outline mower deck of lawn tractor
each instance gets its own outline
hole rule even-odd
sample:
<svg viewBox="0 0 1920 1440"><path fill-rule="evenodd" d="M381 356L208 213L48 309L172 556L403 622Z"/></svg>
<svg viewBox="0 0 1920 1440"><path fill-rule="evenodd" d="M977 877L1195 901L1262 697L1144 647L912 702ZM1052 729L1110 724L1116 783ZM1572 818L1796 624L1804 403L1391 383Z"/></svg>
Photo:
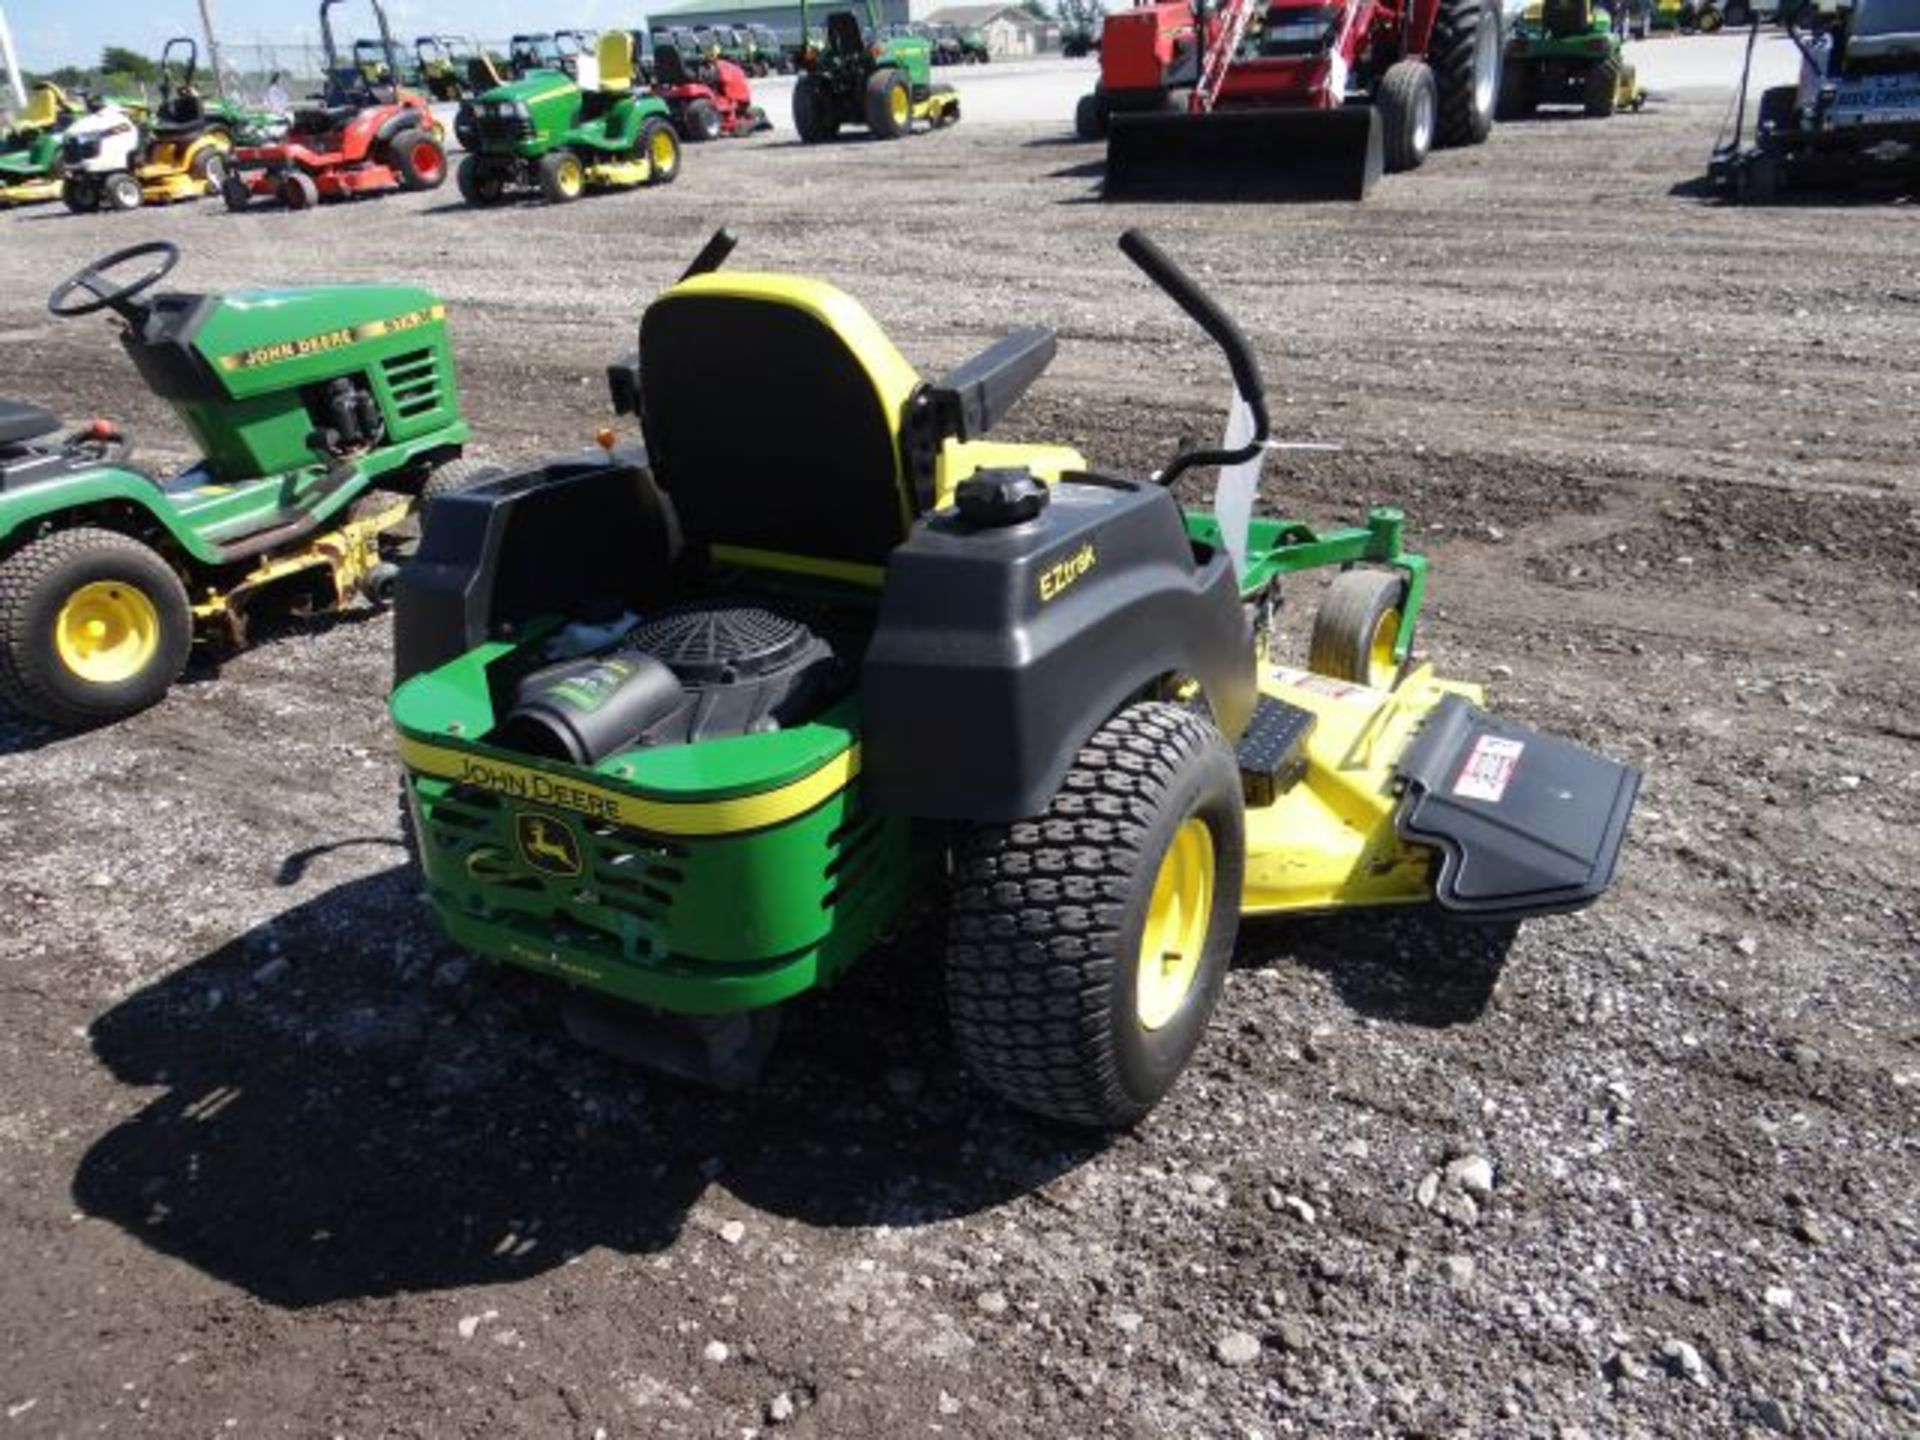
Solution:
<svg viewBox="0 0 1920 1440"><path fill-rule="evenodd" d="M592 996L595 1039L605 1040L610 998L632 1007L635 1037L681 1026L678 1047L629 1044L681 1070L738 1080L741 1056L762 1053L779 1003L838 978L922 901L946 906L948 999L960 1052L984 1083L1033 1112L1094 1127L1130 1124L1164 1096L1201 1042L1244 915L1429 904L1463 917L1506 920L1587 905L1609 885L1638 782L1634 772L1571 744L1486 714L1476 687L1441 679L1411 654L1428 575L1392 509L1341 531L1250 515L1270 431L1258 363L1233 322L1146 238L1129 232L1121 247L1222 346L1238 392L1227 439L1137 479L1095 472L1074 449L986 438L1054 354L1051 330L1019 331L933 384L920 377L855 301L820 280L725 271L725 232L643 314L637 353L609 368L615 410L639 415L645 445L530 465L429 506L420 550L397 587L395 718L426 889L447 933L480 954L553 977ZM1270 622L1286 575L1337 566L1301 665L1277 655ZM1214 513L1182 513L1168 487L1195 467L1221 467ZM744 386L763 412L752 427L732 413Z"/></svg>

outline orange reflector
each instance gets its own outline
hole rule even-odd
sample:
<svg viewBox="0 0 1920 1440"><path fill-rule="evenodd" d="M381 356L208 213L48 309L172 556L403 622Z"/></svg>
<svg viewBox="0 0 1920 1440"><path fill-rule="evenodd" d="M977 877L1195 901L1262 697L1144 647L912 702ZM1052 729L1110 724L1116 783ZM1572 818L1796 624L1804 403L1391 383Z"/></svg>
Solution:
<svg viewBox="0 0 1920 1440"><path fill-rule="evenodd" d="M615 430L610 427L602 427L596 433L595 439L598 445L603 449L611 452L615 445L617 437Z"/></svg>

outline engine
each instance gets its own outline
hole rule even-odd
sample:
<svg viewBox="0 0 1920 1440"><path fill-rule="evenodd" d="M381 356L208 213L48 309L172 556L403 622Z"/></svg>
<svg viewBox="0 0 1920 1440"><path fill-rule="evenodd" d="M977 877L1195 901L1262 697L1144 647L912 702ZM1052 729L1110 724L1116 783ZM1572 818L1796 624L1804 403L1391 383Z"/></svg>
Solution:
<svg viewBox="0 0 1920 1440"><path fill-rule="evenodd" d="M643 620L610 648L536 669L518 683L505 719L492 737L502 748L588 766L618 751L773 731L814 717L842 686L841 666L832 647L806 624L749 600L725 598L678 607Z"/></svg>

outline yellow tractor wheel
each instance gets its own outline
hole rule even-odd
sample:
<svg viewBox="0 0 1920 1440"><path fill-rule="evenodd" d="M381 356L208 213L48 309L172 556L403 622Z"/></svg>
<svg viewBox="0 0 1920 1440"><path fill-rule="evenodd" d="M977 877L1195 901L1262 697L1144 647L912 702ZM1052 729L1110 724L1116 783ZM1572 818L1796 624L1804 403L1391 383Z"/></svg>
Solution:
<svg viewBox="0 0 1920 1440"><path fill-rule="evenodd" d="M1401 572L1370 569L1351 569L1334 577L1314 617L1309 644L1309 670L1335 679L1380 689L1390 689L1398 683L1404 666L1394 653L1406 601L1407 583Z"/></svg>
<svg viewBox="0 0 1920 1440"><path fill-rule="evenodd" d="M1034 820L977 827L956 846L947 961L948 1001L957 1047L977 1078L1013 1104L1054 1120L1103 1128L1132 1124L1164 1097L1196 1052L1218 1000L1236 940L1244 872L1245 826L1240 776L1232 749L1207 717L1183 705L1142 701L1119 712L1087 740L1044 814Z"/></svg>
<svg viewBox="0 0 1920 1440"><path fill-rule="evenodd" d="M160 701L186 664L192 637L191 607L180 578L159 554L131 537L95 528L79 528L41 537L0 561L0 700L33 717L69 728L103 724Z"/></svg>

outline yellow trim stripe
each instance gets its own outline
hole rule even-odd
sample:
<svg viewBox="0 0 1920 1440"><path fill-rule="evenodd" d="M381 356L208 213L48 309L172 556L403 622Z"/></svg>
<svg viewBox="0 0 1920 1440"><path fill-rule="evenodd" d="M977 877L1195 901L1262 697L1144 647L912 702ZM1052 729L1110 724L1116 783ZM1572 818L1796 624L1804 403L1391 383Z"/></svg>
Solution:
<svg viewBox="0 0 1920 1440"><path fill-rule="evenodd" d="M595 819L664 836L712 837L760 830L806 814L849 785L860 772L860 748L856 743L801 779L769 791L718 800L673 802L645 799L600 784L430 744L404 735L399 738L399 757L408 771L484 789L518 800L563 809Z"/></svg>
<svg viewBox="0 0 1920 1440"><path fill-rule="evenodd" d="M356 343L415 328L445 319L446 311L442 303L385 318L371 320L354 327L345 327L289 341L277 342L221 356L218 363L221 369L230 372L305 358Z"/></svg>

